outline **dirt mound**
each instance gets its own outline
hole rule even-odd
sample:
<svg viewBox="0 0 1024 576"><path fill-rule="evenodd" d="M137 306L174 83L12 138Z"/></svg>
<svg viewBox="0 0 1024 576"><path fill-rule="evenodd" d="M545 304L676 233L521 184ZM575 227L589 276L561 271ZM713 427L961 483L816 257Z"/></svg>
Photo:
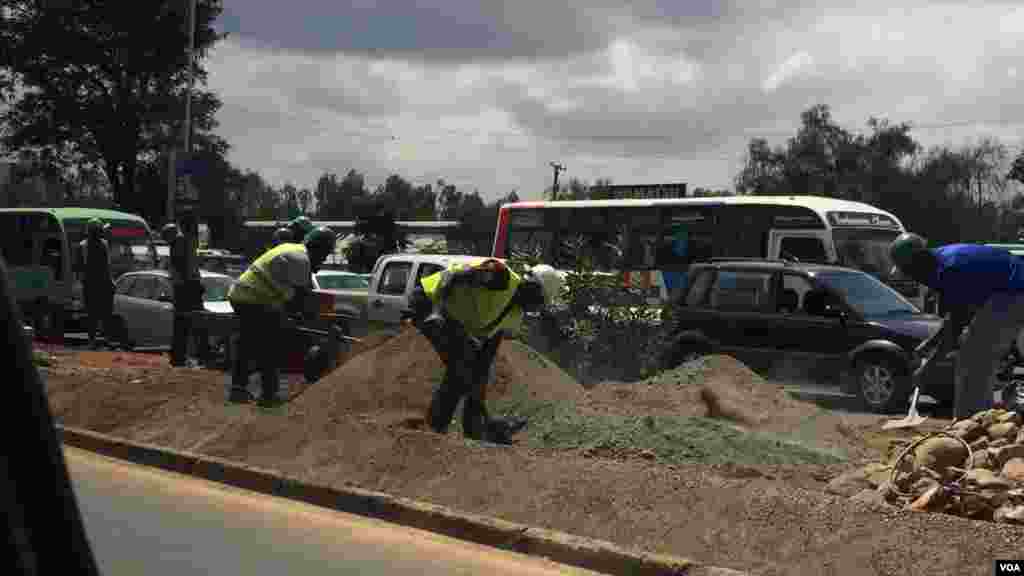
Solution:
<svg viewBox="0 0 1024 576"><path fill-rule="evenodd" d="M168 355L164 354L142 353L107 351L80 351L73 353L80 366L96 368L135 367L157 367L169 365Z"/></svg>
<svg viewBox="0 0 1024 576"><path fill-rule="evenodd" d="M768 425L774 416L787 409L796 409L808 415L818 410L788 398L780 386L766 381L737 360L729 356L713 355L693 361L640 382L630 384L604 383L588 391L588 402L591 408L617 412L626 411L630 413L659 413L680 416L702 416L727 419L753 426Z"/></svg>
<svg viewBox="0 0 1024 576"><path fill-rule="evenodd" d="M726 355L714 355L704 357L636 383L602 383L587 392L585 403L586 409L625 415L663 415L709 417L728 420L753 430L785 435L825 447L838 449L850 456L858 456L865 449L862 440L843 414L824 410L813 404L791 398L779 383L764 379L734 358Z"/></svg>
<svg viewBox="0 0 1024 576"><path fill-rule="evenodd" d="M322 379L294 403L310 415L322 412L324 417L331 418L342 414L391 412L422 414L427 410L433 389L442 378L443 365L428 341L413 328L409 327L390 339L356 356ZM582 397L582 387L557 367L524 344L506 339L498 350L495 378L487 392L488 400L500 398L513 388L524 389L531 397L542 400L572 400Z"/></svg>

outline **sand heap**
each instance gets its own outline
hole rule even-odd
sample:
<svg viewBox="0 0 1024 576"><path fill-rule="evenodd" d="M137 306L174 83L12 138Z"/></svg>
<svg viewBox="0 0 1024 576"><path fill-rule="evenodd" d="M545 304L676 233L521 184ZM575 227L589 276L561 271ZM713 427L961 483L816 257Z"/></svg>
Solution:
<svg viewBox="0 0 1024 576"><path fill-rule="evenodd" d="M725 419L750 427L771 427L772 423L798 422L815 416L820 412L818 408L790 399L779 385L766 381L735 358L723 355L712 355L687 363L643 381L630 384L604 383L587 392L587 403L593 409L616 412L627 411L631 413L642 411L680 416L701 416Z"/></svg>
<svg viewBox="0 0 1024 576"><path fill-rule="evenodd" d="M353 357L294 401L296 408L304 408L307 413L323 413L330 417L356 413L397 413L423 415L428 408L433 389L441 380L443 365L428 341L411 326L384 343ZM552 363L522 343L506 339L499 349L496 364L496 375L487 392L488 402L507 394L512 384L524 385L529 395L541 400L574 400L582 397L582 387Z"/></svg>

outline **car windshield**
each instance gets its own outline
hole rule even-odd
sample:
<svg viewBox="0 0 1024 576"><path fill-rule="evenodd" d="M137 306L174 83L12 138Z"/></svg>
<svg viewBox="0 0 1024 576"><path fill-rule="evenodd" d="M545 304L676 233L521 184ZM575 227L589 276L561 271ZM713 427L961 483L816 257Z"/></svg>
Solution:
<svg viewBox="0 0 1024 576"><path fill-rule="evenodd" d="M232 283L231 278L213 277L205 277L201 279L201 283L205 291L203 295L204 302L221 302L227 300L227 295Z"/></svg>
<svg viewBox="0 0 1024 576"><path fill-rule="evenodd" d="M919 313L918 309L897 292L871 275L852 272L836 272L820 273L815 276L820 282L842 295L850 307L865 317L873 317L912 314Z"/></svg>
<svg viewBox="0 0 1024 576"><path fill-rule="evenodd" d="M888 277L892 267L892 263L888 254L890 244L898 235L899 231L864 229L833 229L833 236L839 261L842 265L861 270L884 280Z"/></svg>
<svg viewBox="0 0 1024 576"><path fill-rule="evenodd" d="M327 290L367 290L369 286L368 279L362 275L324 274L322 275L317 275L317 280L320 288Z"/></svg>

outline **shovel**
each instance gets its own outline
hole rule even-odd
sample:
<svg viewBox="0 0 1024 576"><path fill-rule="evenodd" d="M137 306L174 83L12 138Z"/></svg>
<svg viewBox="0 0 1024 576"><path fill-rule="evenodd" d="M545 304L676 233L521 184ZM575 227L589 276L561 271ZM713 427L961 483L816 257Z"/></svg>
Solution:
<svg viewBox="0 0 1024 576"><path fill-rule="evenodd" d="M915 374L915 387L912 396L908 413L904 418L896 420L892 420L883 425L882 430L889 430L909 428L917 427L928 419L917 412L917 406L920 390L920 379Z"/></svg>

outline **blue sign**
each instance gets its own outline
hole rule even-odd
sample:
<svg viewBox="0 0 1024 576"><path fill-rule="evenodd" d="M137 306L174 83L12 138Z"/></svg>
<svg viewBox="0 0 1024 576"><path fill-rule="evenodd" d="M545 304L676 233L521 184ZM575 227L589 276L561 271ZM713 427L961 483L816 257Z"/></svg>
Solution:
<svg viewBox="0 0 1024 576"><path fill-rule="evenodd" d="M176 161L176 174L179 176L183 176L187 175L192 176L200 176L205 174L207 166L205 162L198 158L183 158Z"/></svg>

